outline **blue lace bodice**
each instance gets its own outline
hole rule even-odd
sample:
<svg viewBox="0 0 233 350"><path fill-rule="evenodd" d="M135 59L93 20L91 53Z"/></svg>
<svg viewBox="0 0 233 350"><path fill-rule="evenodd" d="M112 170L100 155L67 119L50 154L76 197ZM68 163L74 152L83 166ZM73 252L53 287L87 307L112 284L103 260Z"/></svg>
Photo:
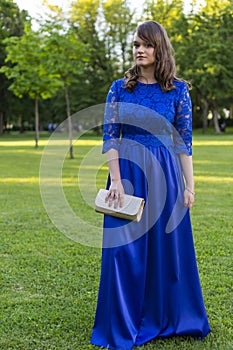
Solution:
<svg viewBox="0 0 233 350"><path fill-rule="evenodd" d="M159 146L167 143L168 138L174 145L176 153L181 153L192 154L192 108L191 101L187 85L183 82L175 82L176 89L169 92L163 92L158 83L152 84L137 83L132 93L127 91L124 86L124 79L114 81L107 96L104 120L103 147L103 153L112 148L119 150L120 142L125 139L132 139L147 146Z"/></svg>

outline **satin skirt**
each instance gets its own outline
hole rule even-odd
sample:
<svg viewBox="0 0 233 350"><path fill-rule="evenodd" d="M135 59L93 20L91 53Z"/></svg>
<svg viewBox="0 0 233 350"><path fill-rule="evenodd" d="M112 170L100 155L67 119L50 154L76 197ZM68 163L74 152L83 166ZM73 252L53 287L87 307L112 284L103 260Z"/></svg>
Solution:
<svg viewBox="0 0 233 350"><path fill-rule="evenodd" d="M210 332L210 328L203 299L196 260L189 210L183 206L183 197L184 183L178 156L165 147L144 147L128 144L122 146L120 153L120 161L121 175L126 193L132 194L145 198L146 203L141 221L137 223L105 215L104 222L101 275L95 320L91 340L91 344L110 349L129 350L146 343L158 337L185 336L192 336L196 338L203 338Z"/></svg>

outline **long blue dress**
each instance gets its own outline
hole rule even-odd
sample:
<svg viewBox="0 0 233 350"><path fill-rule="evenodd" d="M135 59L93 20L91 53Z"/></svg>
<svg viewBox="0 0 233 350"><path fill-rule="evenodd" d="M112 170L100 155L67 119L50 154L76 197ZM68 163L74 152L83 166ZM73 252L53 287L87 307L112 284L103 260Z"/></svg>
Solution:
<svg viewBox="0 0 233 350"><path fill-rule="evenodd" d="M105 113L103 153L112 148L119 150L120 171L125 192L144 198L146 203L141 221L137 223L105 215L104 220L101 276L96 314L91 340L92 344L111 349L129 350L141 345L157 337L166 337L183 335L204 338L210 331L201 289L196 261L189 210L183 203L184 181L178 153L192 154L192 109L188 88L184 82L174 81L176 88L168 92L163 92L159 84L145 84L138 81L133 92L128 92L124 86L124 79L114 81L108 93ZM108 178L107 189L111 183Z"/></svg>

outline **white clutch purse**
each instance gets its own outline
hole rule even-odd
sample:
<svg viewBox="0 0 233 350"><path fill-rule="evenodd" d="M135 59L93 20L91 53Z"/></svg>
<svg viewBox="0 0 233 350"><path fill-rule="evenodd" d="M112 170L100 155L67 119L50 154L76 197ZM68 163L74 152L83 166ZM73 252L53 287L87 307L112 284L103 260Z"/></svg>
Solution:
<svg viewBox="0 0 233 350"><path fill-rule="evenodd" d="M108 190L102 189L100 189L96 197L95 202L95 208L96 212L102 213L110 215L117 217L134 221L140 221L142 215L145 202L143 198L137 197L130 195L124 194L124 203L123 207L118 206L117 208L114 208L114 205L110 206L108 202L105 202L105 199L108 192Z"/></svg>

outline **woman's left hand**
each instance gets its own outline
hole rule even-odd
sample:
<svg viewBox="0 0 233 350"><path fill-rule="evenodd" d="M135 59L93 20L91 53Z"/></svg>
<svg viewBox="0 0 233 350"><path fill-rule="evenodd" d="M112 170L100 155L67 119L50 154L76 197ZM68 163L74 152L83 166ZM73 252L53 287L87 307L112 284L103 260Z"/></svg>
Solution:
<svg viewBox="0 0 233 350"><path fill-rule="evenodd" d="M195 192L190 190L187 188L185 188L184 195L184 206L189 207L189 209L191 209L194 203L194 198Z"/></svg>
<svg viewBox="0 0 233 350"><path fill-rule="evenodd" d="M107 195L104 201L109 203L109 206L113 206L111 205L114 204L114 208L117 208L118 206L122 207L124 203L124 188L120 179L118 180L112 180L111 183L108 194Z"/></svg>

